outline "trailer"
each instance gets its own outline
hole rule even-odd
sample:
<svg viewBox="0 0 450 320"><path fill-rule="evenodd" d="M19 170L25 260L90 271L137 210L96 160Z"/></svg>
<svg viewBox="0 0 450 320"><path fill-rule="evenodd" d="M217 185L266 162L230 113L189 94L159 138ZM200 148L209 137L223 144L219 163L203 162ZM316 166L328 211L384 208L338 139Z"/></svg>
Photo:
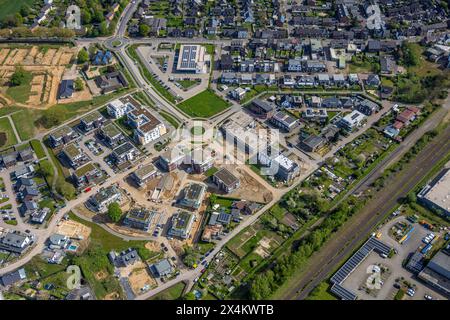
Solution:
<svg viewBox="0 0 450 320"><path fill-rule="evenodd" d="M399 241L400 244L404 244L409 238L411 234L414 229L414 227L411 227L411 228Z"/></svg>
<svg viewBox="0 0 450 320"><path fill-rule="evenodd" d="M422 254L426 254L429 250L430 251L433 246L432 244L427 244L421 251Z"/></svg>

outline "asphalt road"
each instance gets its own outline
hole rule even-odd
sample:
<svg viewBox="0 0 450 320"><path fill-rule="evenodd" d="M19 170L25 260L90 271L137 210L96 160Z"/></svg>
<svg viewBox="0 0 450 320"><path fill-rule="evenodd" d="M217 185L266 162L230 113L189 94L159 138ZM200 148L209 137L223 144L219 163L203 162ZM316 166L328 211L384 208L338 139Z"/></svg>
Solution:
<svg viewBox="0 0 450 320"><path fill-rule="evenodd" d="M447 127L443 132L429 143L414 159L406 169L392 179L390 184L376 194L367 204L360 213L350 219L342 229L334 236L332 241L328 242L312 259L307 271L303 274L301 279L296 286L291 289L283 298L288 299L305 299L313 289L321 282L327 278L330 272L334 270L339 263L352 252L373 229L376 225L384 219L386 214L392 210L398 203L398 200L407 195L439 161L447 155L450 151L450 127Z"/></svg>

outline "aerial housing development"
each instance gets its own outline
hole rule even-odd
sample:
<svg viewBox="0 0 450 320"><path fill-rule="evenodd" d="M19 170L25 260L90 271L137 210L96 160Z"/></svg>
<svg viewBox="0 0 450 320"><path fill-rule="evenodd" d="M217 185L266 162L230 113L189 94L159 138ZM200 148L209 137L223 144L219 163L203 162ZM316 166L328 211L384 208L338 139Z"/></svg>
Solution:
<svg viewBox="0 0 450 320"><path fill-rule="evenodd" d="M116 0L104 1L0 0L0 300L172 300L190 308L190 300L214 300L224 303L290 300L301 308L302 300L448 300L450 296L450 7L446 1L424 0L287 0L179 0Z"/></svg>

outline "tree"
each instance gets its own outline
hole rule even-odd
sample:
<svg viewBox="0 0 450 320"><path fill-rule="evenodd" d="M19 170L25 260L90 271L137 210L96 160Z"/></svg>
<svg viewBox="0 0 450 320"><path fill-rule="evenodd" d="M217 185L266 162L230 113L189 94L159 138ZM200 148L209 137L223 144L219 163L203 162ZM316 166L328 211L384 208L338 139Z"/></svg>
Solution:
<svg viewBox="0 0 450 320"><path fill-rule="evenodd" d="M99 30L99 34L102 36L104 36L108 34L108 26L106 21L104 21L100 23Z"/></svg>
<svg viewBox="0 0 450 320"><path fill-rule="evenodd" d="M185 300L196 300L195 294L191 291L192 292L188 292L183 298Z"/></svg>
<svg viewBox="0 0 450 320"><path fill-rule="evenodd" d="M48 109L43 112L43 114L39 120L39 123L45 128L50 128L54 126L59 125L64 119L64 114L53 109Z"/></svg>
<svg viewBox="0 0 450 320"><path fill-rule="evenodd" d="M420 64L420 57L415 49L416 44L405 42L404 42L401 47L403 55L403 61L406 66L416 66Z"/></svg>
<svg viewBox="0 0 450 320"><path fill-rule="evenodd" d="M82 79L81 78L77 78L74 83L75 89L77 91L82 91L84 88L84 83Z"/></svg>
<svg viewBox="0 0 450 320"><path fill-rule="evenodd" d="M81 16L82 24L85 25L90 24L92 20L92 16L90 12L86 9L83 9L81 12Z"/></svg>
<svg viewBox="0 0 450 320"><path fill-rule="evenodd" d="M75 197L76 193L76 191L73 185L65 181L64 177L60 176L58 176L58 178L56 182L56 186L55 187L57 192L63 196L67 199L72 199Z"/></svg>
<svg viewBox="0 0 450 320"><path fill-rule="evenodd" d="M198 259L198 253L191 248L190 247L186 247L184 252L183 259L183 263L187 266L193 268L196 263L197 265Z"/></svg>
<svg viewBox="0 0 450 320"><path fill-rule="evenodd" d="M112 202L114 203L109 204L108 209L108 215L113 222L118 222L120 219L122 215L122 211L118 203L116 202Z"/></svg>
<svg viewBox="0 0 450 320"><path fill-rule="evenodd" d="M18 86L22 85L22 84L25 79L25 71L21 68L17 68L16 70L11 77L10 82L10 86Z"/></svg>
<svg viewBox="0 0 450 320"><path fill-rule="evenodd" d="M407 196L407 202L411 204L414 203L418 202L417 201L417 197L415 193L414 192L410 192Z"/></svg>
<svg viewBox="0 0 450 320"><path fill-rule="evenodd" d="M85 63L89 61L89 54L86 50L85 47L78 52L77 59L78 63L81 64Z"/></svg>
<svg viewBox="0 0 450 320"><path fill-rule="evenodd" d="M49 163L51 162L46 161L42 161L38 170L38 173L42 175L42 176L46 178L52 175L53 173L53 166Z"/></svg>
<svg viewBox="0 0 450 320"><path fill-rule="evenodd" d="M217 199L217 195L215 194L211 194L209 200L211 205L214 205L216 203Z"/></svg>
<svg viewBox="0 0 450 320"><path fill-rule="evenodd" d="M26 17L30 14L30 9L28 5L23 5L20 10L20 12L21 16Z"/></svg>
<svg viewBox="0 0 450 320"><path fill-rule="evenodd" d="M150 31L150 27L148 25L144 24L140 24L139 27L139 32L140 36L144 37L148 35Z"/></svg>

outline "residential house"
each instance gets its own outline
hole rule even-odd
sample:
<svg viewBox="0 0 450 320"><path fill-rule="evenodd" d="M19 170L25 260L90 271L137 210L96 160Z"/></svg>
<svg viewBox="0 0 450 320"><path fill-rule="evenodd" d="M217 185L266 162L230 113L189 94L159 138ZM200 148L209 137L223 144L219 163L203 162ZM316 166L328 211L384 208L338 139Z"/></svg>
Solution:
<svg viewBox="0 0 450 320"><path fill-rule="evenodd" d="M142 230L146 232L150 231L150 227L153 220L157 214L157 211L151 210L144 208L132 208L127 214L123 221L123 224L131 228Z"/></svg>
<svg viewBox="0 0 450 320"><path fill-rule="evenodd" d="M163 277L167 277L171 275L174 271L174 270L168 259L163 259L158 262L151 265L149 267L150 270L154 276L159 278Z"/></svg>
<svg viewBox="0 0 450 320"><path fill-rule="evenodd" d="M0 284L5 287L9 287L10 286L18 283L27 279L27 277L26 272L24 268L19 268L21 269L15 270L15 271L3 274L0 278Z"/></svg>
<svg viewBox="0 0 450 320"><path fill-rule="evenodd" d="M106 212L109 204L116 202L120 202L122 198L122 194L115 184L105 188L101 188L97 193L89 198L88 203L95 211L100 212Z"/></svg>
<svg viewBox="0 0 450 320"><path fill-rule="evenodd" d="M299 146L302 149L308 152L316 152L316 151L324 146L326 142L326 140L319 136L311 134L307 137L306 138L301 140Z"/></svg>
<svg viewBox="0 0 450 320"><path fill-rule="evenodd" d="M80 127L86 132L88 132L94 129L100 128L106 121L106 120L103 116L99 111L94 111L84 116L80 119Z"/></svg>
<svg viewBox="0 0 450 320"><path fill-rule="evenodd" d="M356 110L355 110L348 114L344 117L338 122L338 126L348 131L352 131L354 128L359 127L366 118L366 116L362 113Z"/></svg>
<svg viewBox="0 0 450 320"><path fill-rule="evenodd" d="M172 237L178 237L184 239L189 238L190 234L193 225L195 214L184 211L180 211L172 216L171 221L171 225L169 230L168 235Z"/></svg>
<svg viewBox="0 0 450 320"><path fill-rule="evenodd" d="M163 169L170 172L171 171L175 170L180 164L184 162L186 155L185 153L178 149L172 149L174 150L169 150L166 152L160 155L159 159L159 163Z"/></svg>
<svg viewBox="0 0 450 320"><path fill-rule="evenodd" d="M126 267L134 264L140 260L137 250L133 248L129 248L119 253L117 253L114 251L109 252L108 257L111 263L116 267Z"/></svg>
<svg viewBox="0 0 450 320"><path fill-rule="evenodd" d="M213 181L219 188L221 190L227 193L229 193L235 190L240 187L240 182L238 178L227 169L223 168L218 171L212 176Z"/></svg>
<svg viewBox="0 0 450 320"><path fill-rule="evenodd" d="M206 188L204 185L197 183L190 183L182 190L178 204L181 206L196 210L197 209L201 206L204 196L205 196Z"/></svg>
<svg viewBox="0 0 450 320"><path fill-rule="evenodd" d="M130 142L126 142L122 144L113 149L112 154L111 152L111 157L114 163L118 166L119 166L127 162L131 162L135 161L139 154L139 150Z"/></svg>
<svg viewBox="0 0 450 320"><path fill-rule="evenodd" d="M15 253L21 254L23 252L31 245L32 239L31 235L15 231L13 232L7 232L0 240L0 249Z"/></svg>
<svg viewBox="0 0 450 320"><path fill-rule="evenodd" d="M298 123L298 119L297 119L290 115L282 111L275 113L273 117L271 119L270 117L270 122L275 125L275 126L284 130L288 132L292 130Z"/></svg>
<svg viewBox="0 0 450 320"><path fill-rule="evenodd" d="M67 144L73 140L77 137L77 135L73 129L70 127L65 125L50 133L49 138L50 146L53 148L58 147L58 146Z"/></svg>
<svg viewBox="0 0 450 320"><path fill-rule="evenodd" d="M69 79L70 80L62 80L59 86L58 91L58 99L67 99L72 97L73 96L74 88L74 81Z"/></svg>
<svg viewBox="0 0 450 320"><path fill-rule="evenodd" d="M83 165L81 166L72 173L72 179L77 187L82 187L88 185L89 185L94 182L96 178L98 178L102 176L102 171L97 168L92 162L90 162Z"/></svg>
<svg viewBox="0 0 450 320"><path fill-rule="evenodd" d="M248 108L254 113L264 119L267 119L272 117L274 113L274 108L268 103L264 101L259 99L254 99Z"/></svg>
<svg viewBox="0 0 450 320"><path fill-rule="evenodd" d="M149 181L156 177L157 173L156 168L152 165L154 164L148 164L140 167L134 171L131 175L131 177L136 183L139 187L143 187Z"/></svg>

